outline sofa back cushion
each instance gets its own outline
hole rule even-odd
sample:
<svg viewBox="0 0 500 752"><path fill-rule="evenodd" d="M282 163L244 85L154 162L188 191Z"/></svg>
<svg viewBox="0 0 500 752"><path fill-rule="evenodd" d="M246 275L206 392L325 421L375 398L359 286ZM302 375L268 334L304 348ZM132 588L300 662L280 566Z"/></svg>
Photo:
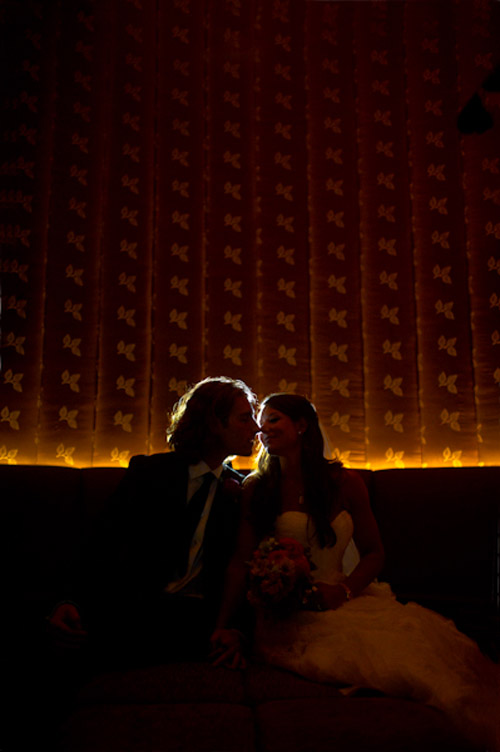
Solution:
<svg viewBox="0 0 500 752"><path fill-rule="evenodd" d="M125 468L94 467L96 468L85 468L81 470L81 486L83 503L86 515L90 525L97 520L104 509L109 499L126 472Z"/></svg>
<svg viewBox="0 0 500 752"><path fill-rule="evenodd" d="M55 594L64 593L69 585L80 550L85 523L80 491L80 470L67 467L21 466L0 466L0 479L1 499L0 510L1 548L9 576L5 578L6 587L10 589L10 598L15 600L29 598L40 603L40 609L52 602Z"/></svg>
<svg viewBox="0 0 500 752"><path fill-rule="evenodd" d="M419 595L463 601L483 607L492 606L495 598L495 565L497 553L497 531L500 495L500 467L485 467L481 468L442 468L375 471L371 480L372 503L386 550L386 563L382 578L390 582L395 592L403 597L419 599Z"/></svg>

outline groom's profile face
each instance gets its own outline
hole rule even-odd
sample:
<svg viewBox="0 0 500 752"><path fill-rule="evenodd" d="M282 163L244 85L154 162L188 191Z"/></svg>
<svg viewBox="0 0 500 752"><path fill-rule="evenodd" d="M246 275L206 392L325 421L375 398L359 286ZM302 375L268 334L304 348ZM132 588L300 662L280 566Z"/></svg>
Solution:
<svg viewBox="0 0 500 752"><path fill-rule="evenodd" d="M242 394L235 398L231 411L225 424L220 421L216 432L226 451L226 456L233 455L250 456L253 450L254 439L258 429L253 408L246 396Z"/></svg>

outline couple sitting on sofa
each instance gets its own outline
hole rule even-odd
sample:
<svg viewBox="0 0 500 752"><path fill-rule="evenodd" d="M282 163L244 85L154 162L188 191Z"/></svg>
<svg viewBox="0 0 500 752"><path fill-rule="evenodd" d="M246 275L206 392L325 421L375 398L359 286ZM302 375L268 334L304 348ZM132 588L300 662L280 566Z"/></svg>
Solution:
<svg viewBox="0 0 500 752"><path fill-rule="evenodd" d="M474 643L440 615L412 603L398 604L388 585L375 581L383 565L383 547L364 484L357 474L323 458L323 438L314 406L304 397L288 394L272 394L261 403L256 423L254 394L243 382L220 377L199 382L177 403L167 433L171 453L135 457L111 501L91 551L95 566L94 577L88 569L69 600L58 604L49 620L55 641L75 647L83 643L111 665L204 658L236 668L246 665L238 616L246 599L248 563L257 544L268 535L294 539L308 549L314 566L316 610L298 609L278 619L257 607L252 649L264 660L317 681L377 689L389 695L412 698L439 708L452 718L464 735L493 749L499 749L498 729L494 729L498 712L498 666L485 658ZM257 470L244 479L223 461L230 455L250 456L257 431L261 442Z"/></svg>

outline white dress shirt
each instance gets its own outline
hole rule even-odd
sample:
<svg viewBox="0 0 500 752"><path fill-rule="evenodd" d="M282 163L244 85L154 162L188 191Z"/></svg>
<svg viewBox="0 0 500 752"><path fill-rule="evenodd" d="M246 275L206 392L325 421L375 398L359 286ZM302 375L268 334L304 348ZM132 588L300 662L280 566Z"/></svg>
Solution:
<svg viewBox="0 0 500 752"><path fill-rule="evenodd" d="M197 585L197 580L202 568L203 542L207 523L215 495L217 484L223 469L222 464L212 471L203 460L195 465L189 465L188 470L189 476L187 488L186 504L188 504L195 492L201 487L204 475L210 471L215 476L210 486L206 502L198 524L192 538L187 569L185 575L174 580L167 585L165 589L167 593L181 593L186 596L201 597L201 593Z"/></svg>

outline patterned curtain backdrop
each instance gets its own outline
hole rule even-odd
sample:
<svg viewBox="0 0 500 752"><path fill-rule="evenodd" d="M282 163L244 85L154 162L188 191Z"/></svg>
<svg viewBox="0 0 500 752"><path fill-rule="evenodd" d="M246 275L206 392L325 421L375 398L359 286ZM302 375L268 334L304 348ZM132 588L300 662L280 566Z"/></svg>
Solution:
<svg viewBox="0 0 500 752"><path fill-rule="evenodd" d="M207 63L206 70L206 152L204 181L205 253L203 272L205 280L205 314L203 375L224 374L256 384L256 321L254 316L256 285L254 276L256 252L255 223L255 194L254 127L253 118L255 110L254 19L254 3L211 3L206 12Z"/></svg>
<svg viewBox="0 0 500 752"><path fill-rule="evenodd" d="M500 16L498 4L480 3L460 3L457 8L456 24L458 55L458 71L460 108L465 106L472 92L478 92L478 84L484 106L492 121L488 130L464 137L461 142L462 158L462 178L465 206L465 237L469 282L470 335L472 346L472 376L475 390L471 395L475 403L478 461L484 464L498 464L500 448L499 426L500 422L500 234L500 174L499 121L500 85L498 67L498 49L494 42L500 38ZM496 80L487 85L486 80L494 73L496 65ZM452 386L459 377L452 374L447 380Z"/></svg>
<svg viewBox="0 0 500 752"><path fill-rule="evenodd" d="M310 394L308 228L306 126L306 89L304 56L305 32L305 5L301 3L273 3L272 8L263 0L257 8L257 79L256 102L257 135L256 150L258 256L257 260L258 292L257 300L259 388L260 392L293 391Z"/></svg>
<svg viewBox="0 0 500 752"><path fill-rule="evenodd" d="M361 302L360 237L359 231L358 171L352 168L358 162L356 96L353 78L354 64L352 37L354 6L350 3L329 4L325 7L318 3L308 6L306 33L308 97L308 137L310 249L310 297L312 398L323 420L332 453L346 463L363 465L366 461L366 450Z"/></svg>
<svg viewBox="0 0 500 752"><path fill-rule="evenodd" d="M45 3L12 0L2 5L3 71L0 182L1 296L0 463L126 466L132 454L164 451L167 414L189 385L206 376L224 374L247 381L260 396L280 389L306 394L316 403L332 455L353 467L457 466L500 463L500 54L500 4L491 0L416 2L293 0L78 0Z"/></svg>
<svg viewBox="0 0 500 752"><path fill-rule="evenodd" d="M64 60L64 66L57 66L52 117L52 155L49 182L41 188L48 196L44 257L45 275L44 284L45 306L38 322L43 338L41 395L37 429L38 461L42 464L65 463L92 464L92 440L95 417L97 349L100 320L100 278L99 264L101 240L100 231L104 201L102 167L105 151L105 132L102 127L107 99L104 80L98 75L106 60L103 34L104 20L92 16L91 8L82 4L77 13L68 5L62 5L58 21L56 60ZM25 416L22 408L19 420L21 436L24 429ZM29 342L25 358L30 361Z"/></svg>
<svg viewBox="0 0 500 752"><path fill-rule="evenodd" d="M456 127L456 113L458 109L457 74L453 28L439 4L424 3L408 5L405 42L413 63L407 74L408 109L415 254L415 302L417 322L423 461L473 465L477 463L477 436L473 386L470 314L465 302L468 297L468 272L465 248L464 205L463 192L456 189L461 183L460 135Z"/></svg>
<svg viewBox="0 0 500 752"><path fill-rule="evenodd" d="M56 43L59 23L56 15L40 16L28 4L4 12L2 20L2 91L0 179L1 346L0 387L0 461L5 463L36 462L38 438L44 332L45 283L47 248L47 222L53 139L52 123L55 82Z"/></svg>
<svg viewBox="0 0 500 752"><path fill-rule="evenodd" d="M157 114L155 176L155 213L154 262L152 288L153 319L150 448L152 452L165 451L165 429L168 411L189 385L199 379L204 371L205 290L204 285L205 243L204 217L205 175L205 13L206 9L200 0L198 14L190 13L188 3L160 3L157 23L158 49Z"/></svg>
<svg viewBox="0 0 500 752"><path fill-rule="evenodd" d="M356 4L353 31L357 77L357 130L359 157L359 182L361 266L361 310L363 334L365 418L368 462L375 466L400 467L421 464L416 346L415 305L413 283L413 254L410 219L409 168L407 154L407 116L405 98L405 51L403 40L404 4L375 3L368 8Z"/></svg>

